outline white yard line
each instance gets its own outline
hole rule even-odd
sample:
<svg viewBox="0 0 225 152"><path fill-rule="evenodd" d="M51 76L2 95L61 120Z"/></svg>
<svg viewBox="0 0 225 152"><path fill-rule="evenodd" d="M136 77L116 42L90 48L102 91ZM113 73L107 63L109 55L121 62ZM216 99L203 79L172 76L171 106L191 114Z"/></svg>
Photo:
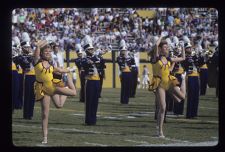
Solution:
<svg viewBox="0 0 225 152"><path fill-rule="evenodd" d="M87 133L97 134L101 134L116 135L120 135L120 133L113 133L103 132L93 131L87 130L89 131L85 130L82 130L74 128L60 128L50 127L47 129L51 130L64 131L82 132ZM20 125L14 124L11 126L17 127L32 128L42 128L37 126L31 125L32 126Z"/></svg>
<svg viewBox="0 0 225 152"><path fill-rule="evenodd" d="M149 143L145 141L141 141L129 140L124 140L126 141L136 143L145 144L149 144Z"/></svg>
<svg viewBox="0 0 225 152"><path fill-rule="evenodd" d="M219 108L220 107L216 108L204 107L199 106L201 107L198 108L207 109L214 110L218 110Z"/></svg>
<svg viewBox="0 0 225 152"><path fill-rule="evenodd" d="M171 147L188 147L186 146L191 147L203 147L207 146L205 147L211 146L215 146L219 143L216 141L207 141L205 142L201 142L195 143L191 142L185 143L179 143L163 144L147 144L135 145L138 146L144 146L157 147L161 147L165 146L168 147L166 146Z"/></svg>
<svg viewBox="0 0 225 152"><path fill-rule="evenodd" d="M94 143L84 142L84 144L86 144L96 146L104 146L102 147L107 146L109 146L104 144Z"/></svg>

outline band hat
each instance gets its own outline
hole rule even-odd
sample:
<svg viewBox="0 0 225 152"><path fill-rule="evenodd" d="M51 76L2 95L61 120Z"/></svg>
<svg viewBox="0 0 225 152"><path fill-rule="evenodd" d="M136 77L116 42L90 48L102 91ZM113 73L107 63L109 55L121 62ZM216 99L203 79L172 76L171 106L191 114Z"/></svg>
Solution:
<svg viewBox="0 0 225 152"><path fill-rule="evenodd" d="M82 42L83 40L83 47L84 51L85 51L89 49L93 49L94 48L92 44L92 40L90 36L88 35L87 35L83 38Z"/></svg>
<svg viewBox="0 0 225 152"><path fill-rule="evenodd" d="M81 44L77 44L76 43L75 48L76 53L82 53L83 49L81 46Z"/></svg>
<svg viewBox="0 0 225 152"><path fill-rule="evenodd" d="M22 43L21 41L21 47L30 47L30 43L28 42L23 41Z"/></svg>
<svg viewBox="0 0 225 152"><path fill-rule="evenodd" d="M127 47L126 46L122 46L121 48L120 46L120 51L127 51Z"/></svg>
<svg viewBox="0 0 225 152"><path fill-rule="evenodd" d="M192 47L193 46L189 43L185 43L184 47L185 45L185 49L188 48Z"/></svg>
<svg viewBox="0 0 225 152"><path fill-rule="evenodd" d="M123 38L120 42L120 45L119 50L122 51L127 51L127 47L126 43L124 39Z"/></svg>
<svg viewBox="0 0 225 152"><path fill-rule="evenodd" d="M90 49L94 49L93 45L90 43L91 44L87 44L83 47L85 51L89 50Z"/></svg>

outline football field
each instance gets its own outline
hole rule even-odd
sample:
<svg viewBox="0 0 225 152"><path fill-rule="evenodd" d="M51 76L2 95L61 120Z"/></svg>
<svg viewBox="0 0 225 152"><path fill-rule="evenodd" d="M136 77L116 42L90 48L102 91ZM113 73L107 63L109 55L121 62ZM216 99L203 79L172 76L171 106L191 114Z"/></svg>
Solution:
<svg viewBox="0 0 225 152"><path fill-rule="evenodd" d="M156 122L154 119L154 112L155 106L153 93L146 90L137 89L136 98L130 98L130 101L128 105L120 105L120 88L114 89L104 88L102 92L102 98L99 99L99 103L97 117L97 124L94 126L84 126L84 103L79 102L79 95L68 99L62 109L56 109L52 102L49 117L48 144L44 145L41 144L42 139L41 122L41 110L39 101L35 103L34 116L32 120L23 120L23 110L15 110L12 116L12 143L16 146L26 146L30 147L43 146L69 146L78 147L101 146L136 146L215 146L218 142L219 127L218 110L218 100L215 96L215 88L208 88L206 96L200 96L198 115L197 119L185 119L187 101L185 101L184 115L177 116L173 115L167 115L166 122L164 125L164 133L166 137L164 139L156 137Z"/></svg>

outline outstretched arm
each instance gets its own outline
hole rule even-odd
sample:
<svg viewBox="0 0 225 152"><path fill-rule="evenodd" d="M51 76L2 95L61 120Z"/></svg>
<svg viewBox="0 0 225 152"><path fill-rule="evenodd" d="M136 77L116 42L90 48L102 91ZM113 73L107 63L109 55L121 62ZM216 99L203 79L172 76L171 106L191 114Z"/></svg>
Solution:
<svg viewBox="0 0 225 152"><path fill-rule="evenodd" d="M154 47L153 45L153 52L154 50L153 55L153 60L156 60L157 57L159 57L159 52L158 48L160 43L161 43L161 41L164 36L165 35L161 34L155 45Z"/></svg>
<svg viewBox="0 0 225 152"><path fill-rule="evenodd" d="M36 48L33 55L34 55L34 64L36 64L40 58L40 48L47 44L48 42L45 40L39 40L36 44Z"/></svg>

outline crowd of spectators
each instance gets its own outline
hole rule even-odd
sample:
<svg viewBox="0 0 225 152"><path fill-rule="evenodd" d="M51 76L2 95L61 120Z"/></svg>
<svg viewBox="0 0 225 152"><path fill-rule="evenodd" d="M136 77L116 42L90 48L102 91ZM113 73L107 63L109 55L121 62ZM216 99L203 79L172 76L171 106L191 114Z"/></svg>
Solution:
<svg viewBox="0 0 225 152"><path fill-rule="evenodd" d="M61 50L74 50L75 44L80 43L84 35L89 35L92 37L94 46L99 47L111 47L111 44L115 43L119 44L119 40L123 39L127 42L128 48L133 48L140 51L148 51L155 43L162 31L168 35L167 40L171 47L173 47L181 40L193 43L197 43L204 49L213 44L218 46L218 10L211 8L145 8L147 9L139 8L50 8L46 9L40 8L19 8L12 11L12 36L15 43L19 43L19 41L30 41L32 47L37 39L45 39L59 43ZM137 14L137 10L155 11L156 13L155 17L151 18L143 18Z"/></svg>

